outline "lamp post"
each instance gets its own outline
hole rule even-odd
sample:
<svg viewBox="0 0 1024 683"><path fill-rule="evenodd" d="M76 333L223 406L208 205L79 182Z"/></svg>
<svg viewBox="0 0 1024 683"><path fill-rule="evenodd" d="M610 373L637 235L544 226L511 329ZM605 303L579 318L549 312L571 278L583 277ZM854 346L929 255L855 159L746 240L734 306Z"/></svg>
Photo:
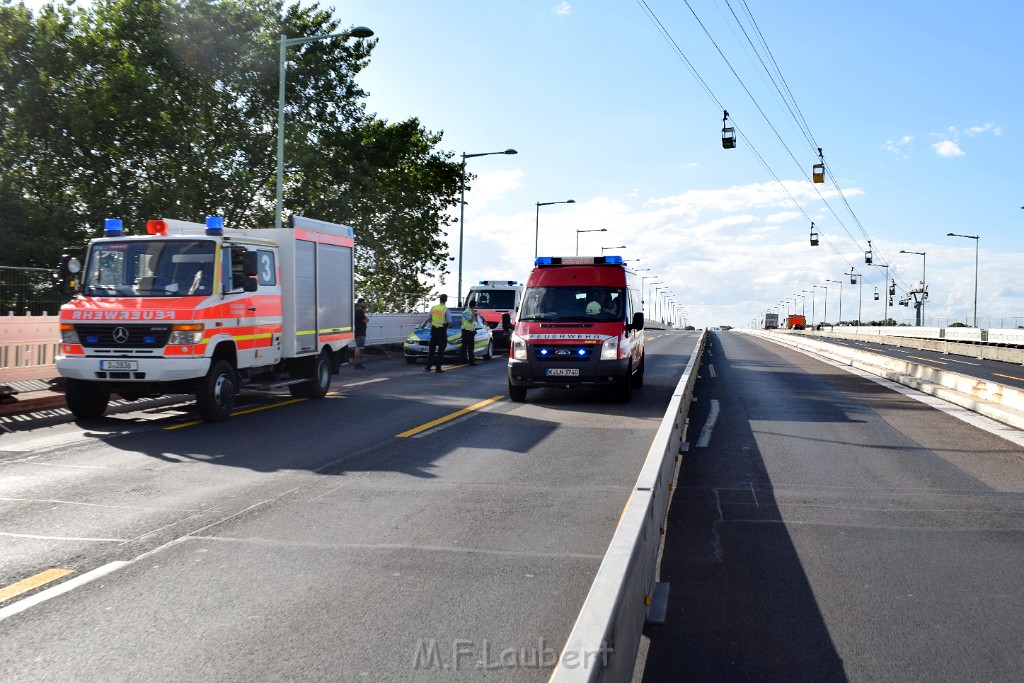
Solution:
<svg viewBox="0 0 1024 683"><path fill-rule="evenodd" d="M858 284L859 293L858 298L858 309L857 326L859 327L861 324L862 296L863 286L863 277L861 274L854 272L852 265L849 275L851 279L851 284Z"/></svg>
<svg viewBox="0 0 1024 683"><path fill-rule="evenodd" d="M814 287L821 288L825 289L824 302L823 324L827 324L827 302L828 290L827 286L823 285L818 285L816 284L811 286Z"/></svg>
<svg viewBox="0 0 1024 683"><path fill-rule="evenodd" d="M811 326L812 330L814 326L815 314L816 294L813 290L802 290L803 292L812 294L812 309Z"/></svg>
<svg viewBox="0 0 1024 683"><path fill-rule="evenodd" d="M653 280L649 287L648 291L652 300L652 309L655 308L655 303L653 299L655 291L654 285L658 284L662 284L662 281L657 281Z"/></svg>
<svg viewBox="0 0 1024 683"><path fill-rule="evenodd" d="M287 48L293 46L322 39L337 38L347 39L351 37L362 39L371 37L375 34L371 29L361 26L357 26L348 31L330 34L292 38L288 38L282 34L279 43L279 87L276 174L275 228L282 228L284 166L286 83L286 66Z"/></svg>
<svg viewBox="0 0 1024 683"><path fill-rule="evenodd" d="M923 257L921 297L920 302L917 306L917 326L922 326L924 319L924 304L927 292L926 281L926 252L921 252L902 250L899 252L901 253L921 255Z"/></svg>
<svg viewBox="0 0 1024 683"><path fill-rule="evenodd" d="M838 324L842 326L842 281L827 279L826 278L826 282L830 282L838 284L840 289L839 296L839 303Z"/></svg>
<svg viewBox="0 0 1024 683"><path fill-rule="evenodd" d="M620 245L618 246L606 246L608 247L602 246L601 249L601 254L603 257L605 250L612 249L622 249L627 248L626 245Z"/></svg>
<svg viewBox="0 0 1024 683"><path fill-rule="evenodd" d="M463 255L464 221L464 209L465 203L464 198L466 174L466 160L469 158L492 155L504 154L505 155L513 155L517 154L517 150L509 148L503 151L482 153L474 153L468 154L463 151L462 156L460 184L460 208L459 231L458 286L457 298L458 306L462 306L461 291Z"/></svg>
<svg viewBox="0 0 1024 683"><path fill-rule="evenodd" d="M579 256L578 255L579 251L578 244L579 238L579 234L585 232L606 232L607 230L605 227L600 229L576 229L576 248L575 255Z"/></svg>
<svg viewBox="0 0 1024 683"><path fill-rule="evenodd" d="M947 236L961 237L975 240L976 250L975 278L974 299L974 327L978 328L977 308L978 286L978 249L980 241L980 235L973 235L975 236L959 234L950 232Z"/></svg>
<svg viewBox="0 0 1024 683"><path fill-rule="evenodd" d="M546 206L558 204L571 204L576 202L573 198L568 200L551 202L537 202L536 205L535 243L535 260L538 255L539 225L539 210L541 206Z"/></svg>

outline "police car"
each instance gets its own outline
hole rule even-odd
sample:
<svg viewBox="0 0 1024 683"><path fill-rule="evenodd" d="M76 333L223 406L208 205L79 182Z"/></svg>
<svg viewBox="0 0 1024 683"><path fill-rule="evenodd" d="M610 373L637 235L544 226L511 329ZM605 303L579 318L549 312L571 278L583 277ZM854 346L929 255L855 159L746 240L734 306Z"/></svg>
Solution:
<svg viewBox="0 0 1024 683"><path fill-rule="evenodd" d="M403 346L404 356L407 363L415 364L419 358L427 359L428 353L431 325L429 318L414 330L405 341ZM488 360L493 356L494 345L491 330L478 316L475 327L474 346L474 356ZM447 344L444 353L444 361L449 362L457 361L460 356L462 343L461 338L460 318L456 310L452 310L453 325L448 330Z"/></svg>

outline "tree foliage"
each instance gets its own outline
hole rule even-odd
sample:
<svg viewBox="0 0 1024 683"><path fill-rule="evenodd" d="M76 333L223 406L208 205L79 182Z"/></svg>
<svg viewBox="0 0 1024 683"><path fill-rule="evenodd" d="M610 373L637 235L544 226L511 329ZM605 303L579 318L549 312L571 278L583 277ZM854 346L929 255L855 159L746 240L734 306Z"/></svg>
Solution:
<svg viewBox="0 0 1024 683"><path fill-rule="evenodd" d="M23 5L0 0L0 185L0 242L6 264L52 266L63 249L97 235L105 217L122 217L129 232L140 232L147 217L169 217L201 221L205 215L222 215L227 226L256 228L274 225L280 36L321 36L346 30L318 5L284 4L277 0L96 0L88 6L53 3L34 14ZM426 294L425 279L446 274L448 261L443 232L458 198L460 166L451 153L438 150L442 134L424 130L416 118L393 124L367 113L357 76L368 63L376 41L326 38L291 47L287 51L285 124L285 211L354 226L357 234L357 289Z"/></svg>

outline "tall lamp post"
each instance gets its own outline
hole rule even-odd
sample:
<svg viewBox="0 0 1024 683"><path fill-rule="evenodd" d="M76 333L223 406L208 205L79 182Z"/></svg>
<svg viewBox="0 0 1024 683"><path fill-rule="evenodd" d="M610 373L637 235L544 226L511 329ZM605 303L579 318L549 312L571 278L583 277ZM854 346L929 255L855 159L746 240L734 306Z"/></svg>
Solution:
<svg viewBox="0 0 1024 683"><path fill-rule="evenodd" d="M538 255L539 227L539 210L541 206L546 206L558 204L571 204L576 202L573 198L568 200L551 202L537 202L536 205L535 243L535 260Z"/></svg>
<svg viewBox="0 0 1024 683"><path fill-rule="evenodd" d="M351 37L362 39L371 37L375 34L371 29L361 26L357 26L348 31L330 34L292 38L288 38L282 34L279 43L279 87L276 176L275 228L282 228L283 198L284 157L285 135L286 75L287 48L293 46L322 39L337 38L347 39Z"/></svg>
<svg viewBox="0 0 1024 683"><path fill-rule="evenodd" d="M606 232L607 230L608 229L604 228L599 229L576 229L576 247L575 256L576 254L578 257L579 249L578 245L579 241L579 234L587 232Z"/></svg>
<svg viewBox="0 0 1024 683"><path fill-rule="evenodd" d="M921 252L902 250L899 252L902 253L920 255L923 257L922 273L922 284L921 299L918 305L917 318L917 326L922 326L924 319L924 305L927 292L926 281L926 252Z"/></svg>
<svg viewBox="0 0 1024 683"><path fill-rule="evenodd" d="M622 249L627 248L626 245L620 245L618 246L602 246L601 249L601 255L603 256L605 252L605 250L616 249Z"/></svg>
<svg viewBox="0 0 1024 683"><path fill-rule="evenodd" d="M976 248L975 280L974 297L974 327L978 328L977 308L978 286L978 249L980 241L980 235L973 235L975 236L959 234L950 232L947 236L961 237L975 240Z"/></svg>
<svg viewBox="0 0 1024 683"><path fill-rule="evenodd" d="M827 279L826 278L826 282L829 282L839 284L839 303L838 324L842 326L842 288L843 284L842 281Z"/></svg>
<svg viewBox="0 0 1024 683"><path fill-rule="evenodd" d="M801 290L805 293L810 293L812 296L812 307L811 326L812 330L814 328L815 312L816 293L812 290Z"/></svg>
<svg viewBox="0 0 1024 683"><path fill-rule="evenodd" d="M854 272L852 265L849 275L851 279L851 284L858 284L858 288L859 292L858 297L858 309L857 326L861 326L862 299L863 287L863 276L859 273Z"/></svg>
<svg viewBox="0 0 1024 683"><path fill-rule="evenodd" d="M811 287L823 288L825 291L824 299L824 303L823 324L827 324L827 300L828 290L827 286L823 285L818 285L816 284Z"/></svg>
<svg viewBox="0 0 1024 683"><path fill-rule="evenodd" d="M464 198L466 174L466 160L469 158L492 155L504 154L505 155L514 155L518 153L515 149L510 148L503 151L482 153L474 153L468 154L463 151L462 156L460 186L460 204L459 237L458 280L458 291L457 296L458 306L462 307L462 291L461 287L462 277L464 226L464 209L465 203Z"/></svg>

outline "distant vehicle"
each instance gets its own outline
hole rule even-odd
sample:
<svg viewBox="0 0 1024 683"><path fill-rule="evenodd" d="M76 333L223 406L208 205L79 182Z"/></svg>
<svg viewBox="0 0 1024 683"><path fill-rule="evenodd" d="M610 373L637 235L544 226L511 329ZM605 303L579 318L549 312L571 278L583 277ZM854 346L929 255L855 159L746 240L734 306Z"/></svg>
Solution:
<svg viewBox="0 0 1024 683"><path fill-rule="evenodd" d="M620 402L630 402L633 388L642 388L645 368L644 337L644 316L638 276L626 267L621 256L595 257L539 257L527 282L522 305L511 340L508 369L509 395L514 402L525 401L528 388L591 386L609 387Z"/></svg>
<svg viewBox="0 0 1024 683"><path fill-rule="evenodd" d="M404 356L407 363L415 364L419 358L427 359L430 330L430 320L428 319L410 333L403 346ZM474 356L488 360L493 357L494 345L490 328L478 318L476 324L474 343ZM453 315L453 326L448 329L447 345L444 351L444 359L448 362L457 361L460 356L462 347L460 322L458 315Z"/></svg>
<svg viewBox="0 0 1024 683"><path fill-rule="evenodd" d="M515 323L516 315L521 303L524 284L510 280L483 280L471 287L465 302L475 299L477 312L492 331L495 348L507 348L510 335Z"/></svg>
<svg viewBox="0 0 1024 683"><path fill-rule="evenodd" d="M763 329L778 329L778 313L765 313L763 320Z"/></svg>
<svg viewBox="0 0 1024 683"><path fill-rule="evenodd" d="M802 315L789 315L786 319L786 328L794 330L804 330L806 326L806 318Z"/></svg>

